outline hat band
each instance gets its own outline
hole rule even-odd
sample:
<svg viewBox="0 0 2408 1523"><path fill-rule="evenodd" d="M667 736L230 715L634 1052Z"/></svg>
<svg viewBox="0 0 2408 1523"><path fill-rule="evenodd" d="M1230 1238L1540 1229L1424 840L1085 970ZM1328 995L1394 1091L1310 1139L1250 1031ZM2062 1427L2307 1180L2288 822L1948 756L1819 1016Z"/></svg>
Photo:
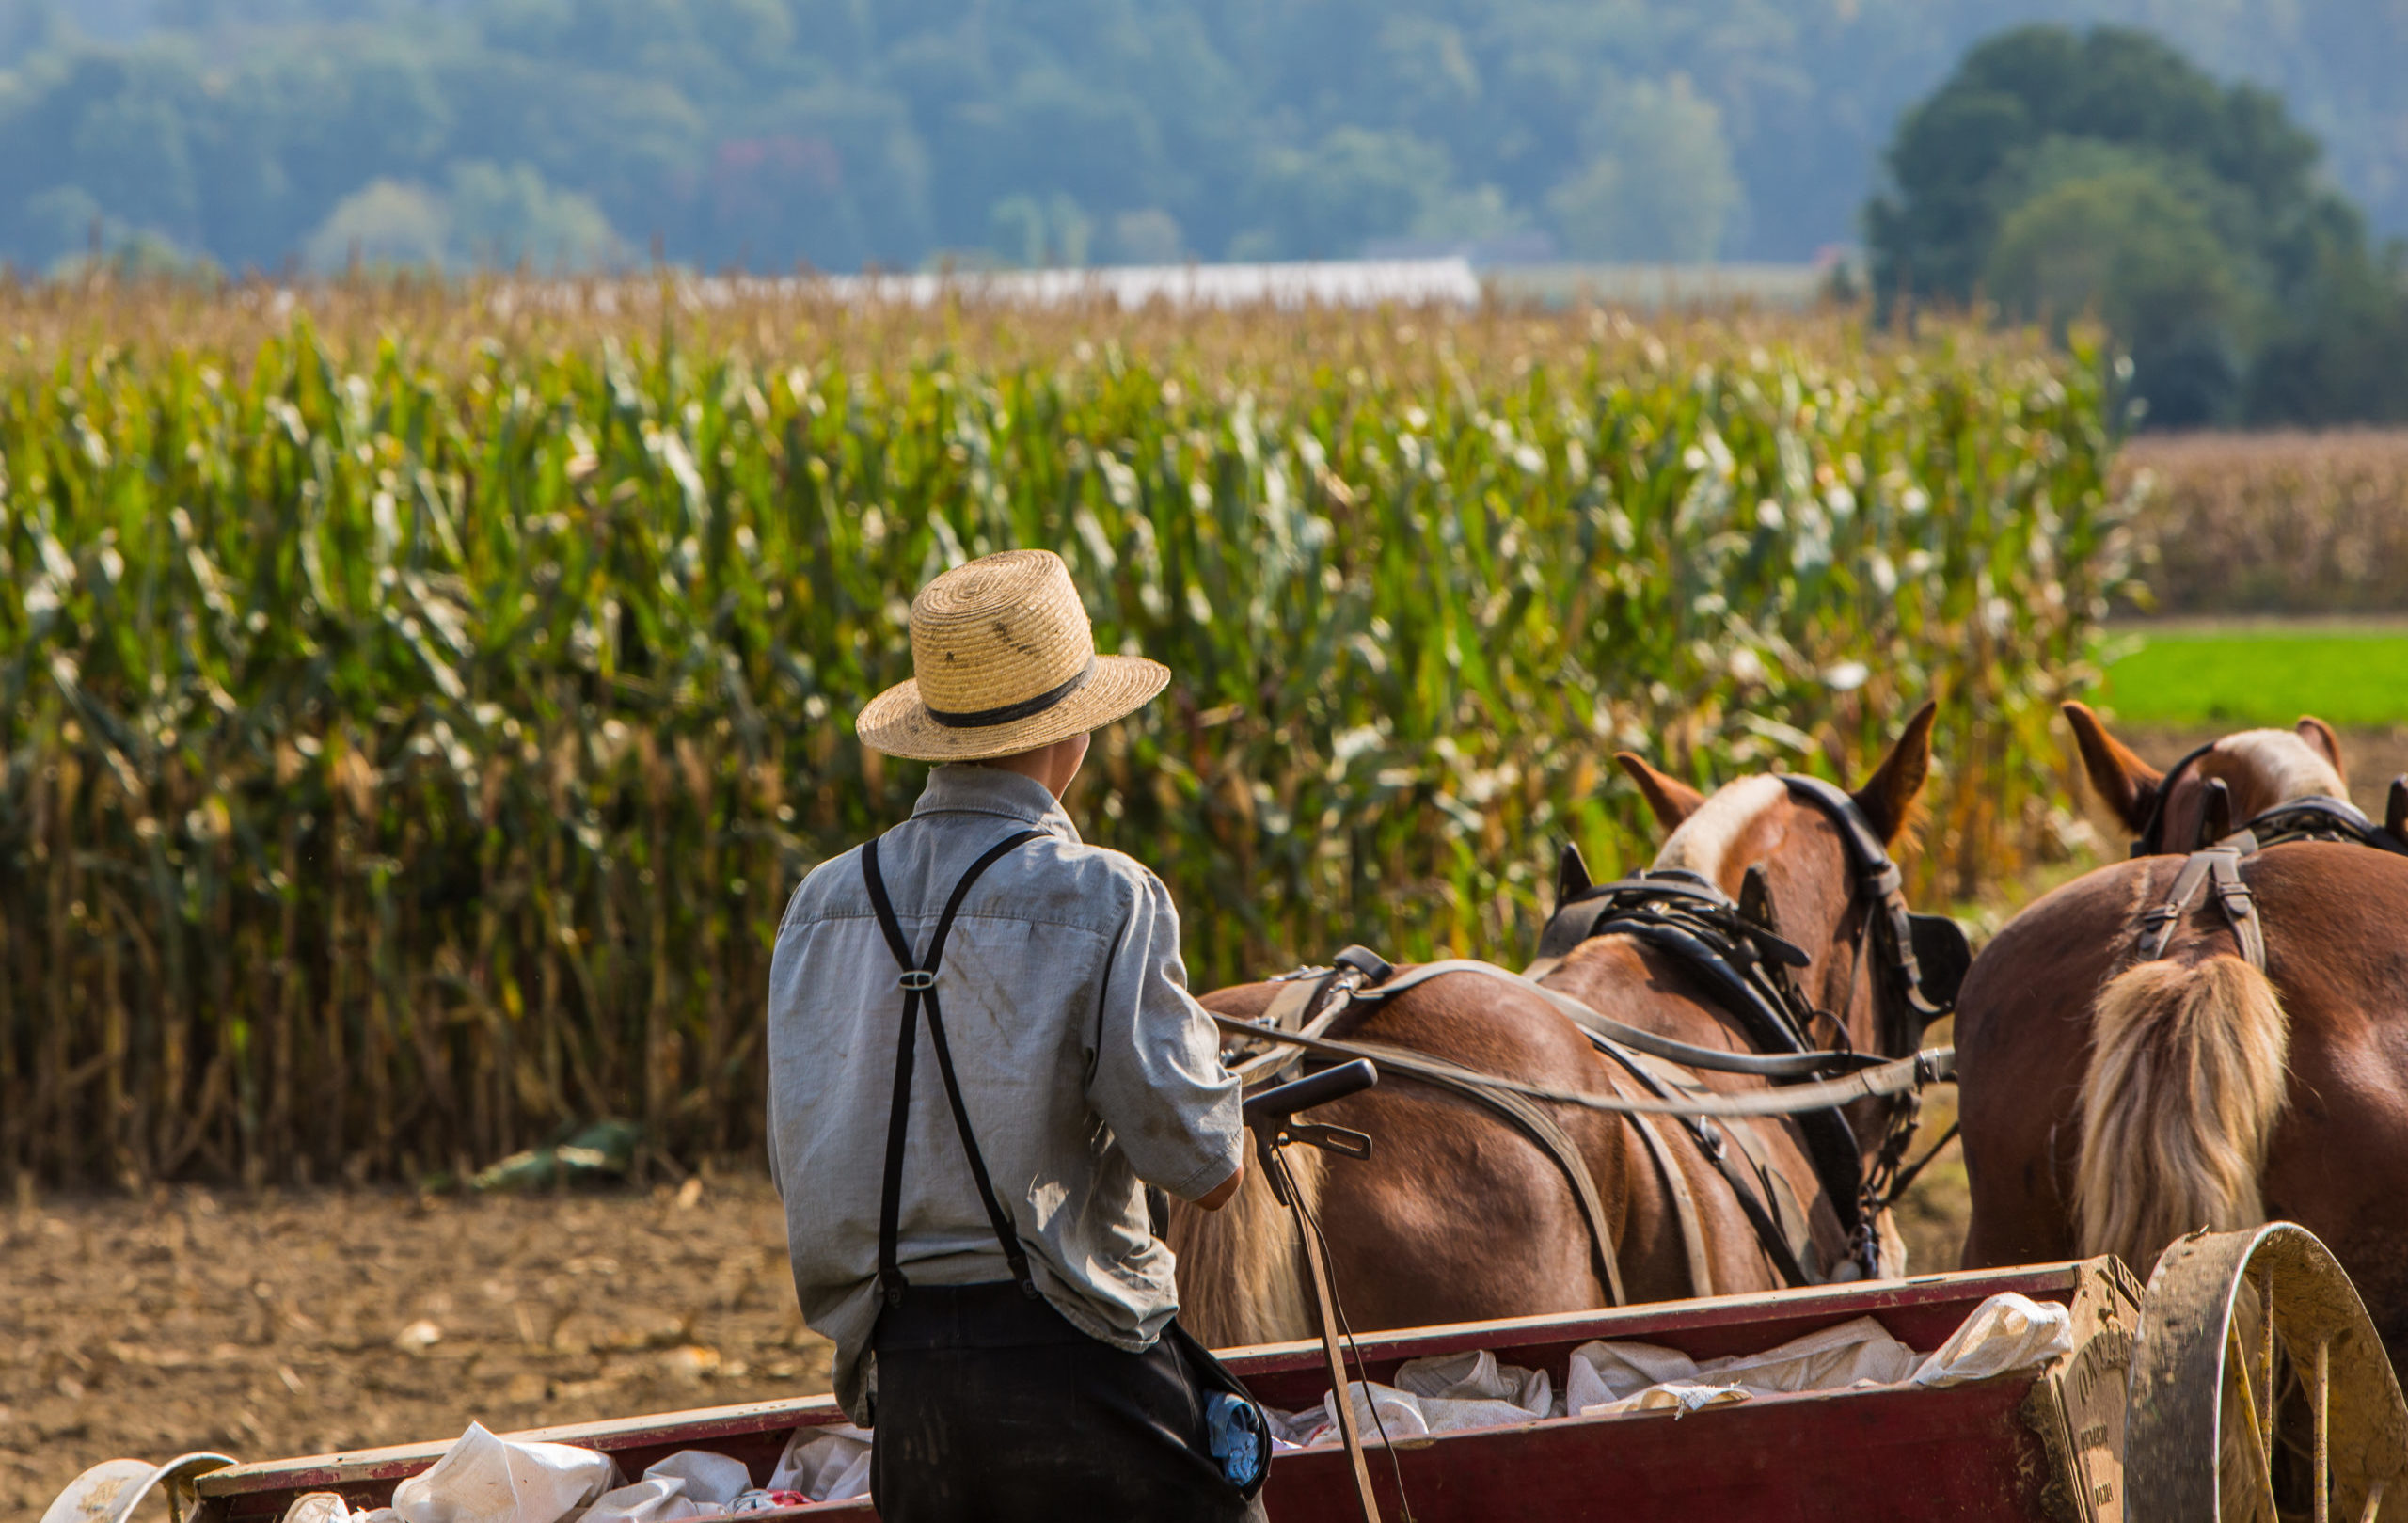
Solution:
<svg viewBox="0 0 2408 1523"><path fill-rule="evenodd" d="M1086 666L1066 682L1044 693L1024 701L984 710L966 712L938 710L931 706L926 711L939 725L959 729L990 727L1027 719L1054 707L1084 687L1094 674L1095 663L1092 656Z"/></svg>

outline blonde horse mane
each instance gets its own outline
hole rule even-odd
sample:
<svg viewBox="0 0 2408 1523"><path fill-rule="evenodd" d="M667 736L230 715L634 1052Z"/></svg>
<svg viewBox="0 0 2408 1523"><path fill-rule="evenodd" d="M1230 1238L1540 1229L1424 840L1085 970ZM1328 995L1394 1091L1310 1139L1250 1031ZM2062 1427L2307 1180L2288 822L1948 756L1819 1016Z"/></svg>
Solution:
<svg viewBox="0 0 2408 1523"><path fill-rule="evenodd" d="M1719 881L1726 858L1762 815L1787 799L1786 786L1777 775L1758 775L1736 780L1717 790L1673 830L1652 864L1657 869L1677 868L1694 872L1709 881Z"/></svg>
<svg viewBox="0 0 2408 1523"><path fill-rule="evenodd" d="M2092 1054L2081 1092L2082 1137L2077 1166L2075 1208L2082 1254L2115 1253L2144 1277L2166 1245L2195 1229L2227 1230L2256 1226L2265 1218L2259 1182L2287 1088L2288 1019L2275 990L2259 970L2237 957L2217 954L2187 967L2167 960L2139 963L2108 982L2094 1007Z"/></svg>
<svg viewBox="0 0 2408 1523"><path fill-rule="evenodd" d="M1218 1349L1315 1337L1292 1216L1275 1198L1262 1170L1250 1165L1237 1196L1217 1212L1207 1212L1182 1201L1173 1201L1166 1241L1176 1256L1182 1325L1206 1347ZM1318 1212L1326 1165L1318 1150L1298 1146L1285 1150L1288 1166L1309 1209Z"/></svg>

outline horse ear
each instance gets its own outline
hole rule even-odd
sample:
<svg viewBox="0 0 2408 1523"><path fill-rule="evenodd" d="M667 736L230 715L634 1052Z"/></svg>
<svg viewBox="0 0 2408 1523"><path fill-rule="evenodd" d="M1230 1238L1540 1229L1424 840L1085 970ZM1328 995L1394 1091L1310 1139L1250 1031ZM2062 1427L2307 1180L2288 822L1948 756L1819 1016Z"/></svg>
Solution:
<svg viewBox="0 0 2408 1523"><path fill-rule="evenodd" d="M2134 833L2147 830L2163 775L2110 735L2097 715L2078 701L2063 705L2063 712L2073 731L2087 775L2102 801Z"/></svg>
<svg viewBox="0 0 2408 1523"><path fill-rule="evenodd" d="M2333 766L2337 773L2347 774L2340 754L2337 735L2327 722L2312 715L2303 715L2294 727L2296 733L2312 748L2320 752Z"/></svg>
<svg viewBox="0 0 2408 1523"><path fill-rule="evenodd" d="M1651 767L1634 753L1621 752L1614 758L1642 793L1662 828L1668 832L1675 829L1703 804L1705 797L1694 788Z"/></svg>
<svg viewBox="0 0 2408 1523"><path fill-rule="evenodd" d="M1931 734L1937 712L1936 703L1927 700L1911 717L1887 757L1854 797L1859 808L1886 843L1894 841L1905 827L1929 771Z"/></svg>
<svg viewBox="0 0 2408 1523"><path fill-rule="evenodd" d="M1566 843L1560 857L1556 902L1560 905L1570 902L1574 897L1590 887L1592 881L1582 854L1576 844Z"/></svg>

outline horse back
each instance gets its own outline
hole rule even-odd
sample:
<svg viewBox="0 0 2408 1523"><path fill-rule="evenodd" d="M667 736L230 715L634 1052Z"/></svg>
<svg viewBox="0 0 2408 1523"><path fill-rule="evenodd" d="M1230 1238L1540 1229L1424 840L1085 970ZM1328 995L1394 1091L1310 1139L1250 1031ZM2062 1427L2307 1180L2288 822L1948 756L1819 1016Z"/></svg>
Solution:
<svg viewBox="0 0 2408 1523"><path fill-rule="evenodd" d="M2367 1293L2396 1353L2408 1343L2408 859L2353 845L2298 841L2251 855L2242 867L2267 940L2266 975L2279 1000L2288 1041L2283 1106L2274 1123L2261 1186L2266 1215L2301 1221L2328 1241ZM2077 1253L2074 1201L2082 1091L2092 1059L2095 1017L2101 990L2134 962L2141 915L2164 899L2184 859L2162 855L2106 865L2033 902L1982 949L1960 992L1956 1028L1964 1148L1973 1207L1964 1263L1979 1268L2070 1257ZM2166 949L2166 960L2182 967L2241 951L2220 910L2202 893Z"/></svg>

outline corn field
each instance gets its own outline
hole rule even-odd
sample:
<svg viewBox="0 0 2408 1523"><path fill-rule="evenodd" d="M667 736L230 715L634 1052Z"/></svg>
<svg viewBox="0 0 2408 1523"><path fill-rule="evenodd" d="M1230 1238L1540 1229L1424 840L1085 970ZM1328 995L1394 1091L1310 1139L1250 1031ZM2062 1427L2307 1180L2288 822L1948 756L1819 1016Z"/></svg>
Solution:
<svg viewBox="0 0 2408 1523"><path fill-rule="evenodd" d="M1707 784L1753 769L1861 769L1924 695L1944 703L1920 891L1960 896L2040 850L2067 817L2052 706L2085 677L2096 620L2123 576L2098 364L1965 330L1893 341L1838 317L1630 322L1611 314L840 311L787 292L666 287L492 289L0 290L0 1166L57 1182L409 1178L467 1167L602 1114L636 1118L665 1167L758 1148L765 976L776 918L802 872L906 812L923 770L862 752L849 716L909 668L905 609L917 584L969 555L1035 544L1069 559L1106 647L1143 650L1178 674L1165 698L1102 738L1072 801L1091 838L1136 851L1171 884L1198 987L1258 976L1360 940L1392 955L1527 958L1563 839L1606 871L1644 862L1656 833L1608 762L1625 746Z"/></svg>
<svg viewBox="0 0 2408 1523"><path fill-rule="evenodd" d="M2408 431L2343 431L2144 436L2131 443L2117 464L2116 483L2138 500L2131 526L2153 611L2171 613L2390 613L2399 611L2408 579Z"/></svg>

